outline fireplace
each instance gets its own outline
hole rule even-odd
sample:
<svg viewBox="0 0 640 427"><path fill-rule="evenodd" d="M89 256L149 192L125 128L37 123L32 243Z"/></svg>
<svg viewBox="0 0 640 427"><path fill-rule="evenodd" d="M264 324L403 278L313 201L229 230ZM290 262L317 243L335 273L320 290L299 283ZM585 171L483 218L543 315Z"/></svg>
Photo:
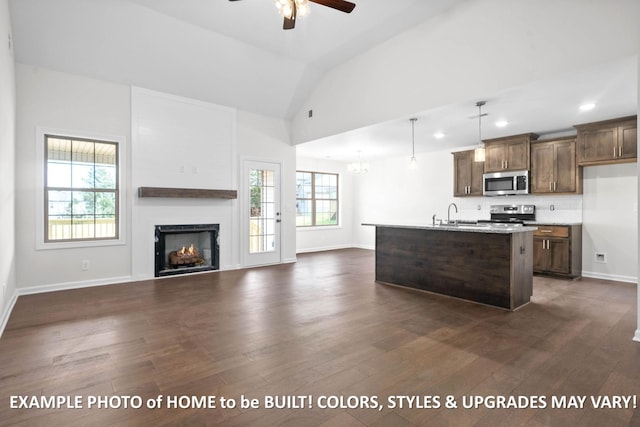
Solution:
<svg viewBox="0 0 640 427"><path fill-rule="evenodd" d="M219 224L196 224L192 225L155 225L155 277L192 273L219 269L219 243L218 238Z"/></svg>

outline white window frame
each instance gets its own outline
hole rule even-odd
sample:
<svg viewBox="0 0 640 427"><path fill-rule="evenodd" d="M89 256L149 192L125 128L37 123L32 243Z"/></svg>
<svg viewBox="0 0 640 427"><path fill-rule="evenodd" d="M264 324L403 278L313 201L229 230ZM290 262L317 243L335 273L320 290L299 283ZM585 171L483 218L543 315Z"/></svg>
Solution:
<svg viewBox="0 0 640 427"><path fill-rule="evenodd" d="M35 203L36 209L35 220L36 250L61 249L126 245L126 231L125 212L127 212L127 199L125 195L126 184L125 177L127 148L126 143L126 138L122 136L54 128L37 127L35 137L36 151L36 162ZM118 238L110 239L83 240L73 241L45 241L45 208L44 204L45 196L45 149L46 135L55 135L63 137L113 142L118 144L118 180L119 184L117 217L118 223Z"/></svg>
<svg viewBox="0 0 640 427"><path fill-rule="evenodd" d="M334 172L300 169L296 169L296 181L298 172L315 174L336 175L337 177L337 198L335 199L337 203L337 224L321 225L304 225L298 226L296 223L296 231L340 229L343 228L342 221L342 201L341 197L342 191L341 184L342 186L342 175L338 172ZM315 209L315 202L317 198L307 199L312 201L313 206ZM296 206L299 199L296 196ZM315 213L312 214L315 220ZM322 200L330 200L328 199L319 199Z"/></svg>

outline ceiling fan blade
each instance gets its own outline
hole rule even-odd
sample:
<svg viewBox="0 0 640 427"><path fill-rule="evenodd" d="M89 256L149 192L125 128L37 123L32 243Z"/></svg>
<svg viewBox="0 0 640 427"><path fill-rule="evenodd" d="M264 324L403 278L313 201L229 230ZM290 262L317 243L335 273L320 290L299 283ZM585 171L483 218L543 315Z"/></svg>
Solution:
<svg viewBox="0 0 640 427"><path fill-rule="evenodd" d="M293 7L292 12L292 14L290 18L288 18L285 16L283 24L283 30L290 30L295 28L295 24L297 13L297 8L295 2L293 2L292 7Z"/></svg>
<svg viewBox="0 0 640 427"><path fill-rule="evenodd" d="M285 16L283 26L284 31L285 30L295 29L295 19L286 18Z"/></svg>
<svg viewBox="0 0 640 427"><path fill-rule="evenodd" d="M351 2L343 0L309 0L309 1L335 9L346 13L350 13L354 9L356 5Z"/></svg>

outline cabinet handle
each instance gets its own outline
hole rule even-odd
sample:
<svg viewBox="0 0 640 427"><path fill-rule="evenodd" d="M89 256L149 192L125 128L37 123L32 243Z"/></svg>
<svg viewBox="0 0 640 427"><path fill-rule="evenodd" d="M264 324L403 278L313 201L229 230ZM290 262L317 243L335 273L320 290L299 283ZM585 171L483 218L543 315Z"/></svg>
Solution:
<svg viewBox="0 0 640 427"><path fill-rule="evenodd" d="M553 182L553 190L554 192L557 191L557 182Z"/></svg>
<svg viewBox="0 0 640 427"><path fill-rule="evenodd" d="M614 146L613 153L613 157L614 159L617 158L617 148L618 147Z"/></svg>
<svg viewBox="0 0 640 427"><path fill-rule="evenodd" d="M549 190L552 191L553 191L552 186L552 182L550 182L549 185Z"/></svg>
<svg viewBox="0 0 640 427"><path fill-rule="evenodd" d="M552 230L539 229L541 230L538 230L542 233L552 233Z"/></svg>
<svg viewBox="0 0 640 427"><path fill-rule="evenodd" d="M618 156L621 157L622 157L622 146L619 146L618 149Z"/></svg>

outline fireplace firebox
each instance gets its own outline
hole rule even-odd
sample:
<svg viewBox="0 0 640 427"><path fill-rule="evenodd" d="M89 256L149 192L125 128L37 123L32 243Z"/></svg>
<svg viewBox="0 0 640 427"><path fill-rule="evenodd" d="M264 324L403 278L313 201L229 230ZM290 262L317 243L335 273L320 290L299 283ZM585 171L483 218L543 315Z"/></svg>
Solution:
<svg viewBox="0 0 640 427"><path fill-rule="evenodd" d="M196 224L192 225L155 225L155 277L184 274L214 270L219 270L219 224Z"/></svg>

